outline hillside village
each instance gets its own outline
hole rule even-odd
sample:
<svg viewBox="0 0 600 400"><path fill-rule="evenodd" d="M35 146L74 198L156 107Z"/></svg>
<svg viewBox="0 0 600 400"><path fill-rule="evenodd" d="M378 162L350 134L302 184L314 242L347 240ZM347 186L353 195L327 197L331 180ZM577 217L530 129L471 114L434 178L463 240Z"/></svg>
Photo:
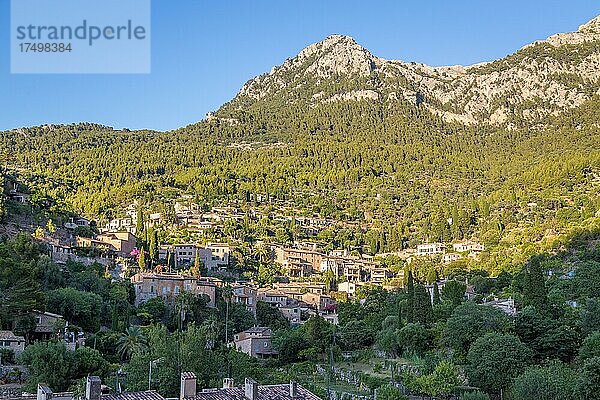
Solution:
<svg viewBox="0 0 600 400"><path fill-rule="evenodd" d="M391 291L403 289L406 283L405 268L393 269L381 262L388 256L396 257L407 268L413 260L426 259L442 264L448 264L464 258L476 260L485 249L484 245L472 240L465 240L452 243L425 243L393 253L361 254L359 250L337 249L326 250L323 242L303 240L283 244L258 242L254 246L254 253L266 248L261 261L276 264L279 272L271 285L262 285L235 272L232 255L239 240L224 233L227 221L266 220L268 224L291 223L298 226L304 237L314 238L327 227L347 223L330 219L288 215L300 211L281 206L265 214L264 207L252 208L243 213L233 206L215 207L203 211L201 206L186 199L174 203L173 211L176 222L170 225L161 213L149 213L142 224L138 223L139 208L132 204L125 208L125 217L112 219L101 226L100 222L80 217L72 217L63 227L69 234L60 239L50 234L34 237L47 247L51 260L60 265L69 262L102 265L113 279L130 281L135 291L135 306L157 297L172 305L179 294L186 292L207 298L207 307L217 307L217 288L231 287L231 303L242 305L256 317L257 302L261 301L280 311L292 325L302 324L314 315L318 315L334 325L338 325L337 300L352 300L361 287L377 286ZM153 259L141 266L138 232L141 226L146 235L149 229L171 231L176 238L178 232L185 231L186 237L197 238L196 242L155 243L159 253ZM496 299L488 303L512 315L517 312L511 299ZM3 343L18 354L23 351L25 342L23 337L11 336ZM443 289L446 280L437 280L425 286L433 302L435 282L438 291ZM9 199L23 204L27 203L27 194L11 190ZM208 232L219 237L220 242L200 242ZM79 227L93 233L92 226L98 231L88 237L76 235ZM475 297L473 286L467 286L467 297Z"/></svg>
<svg viewBox="0 0 600 400"><path fill-rule="evenodd" d="M333 35L311 45L266 73L248 81L233 99L197 123L169 132L121 129L93 123L51 124L0 132L0 152L6 161L0 167L0 400L406 400L530 400L547 399L600 400L600 73L600 16L574 31L533 43L500 60L464 67L433 67L376 57L347 35Z"/></svg>
<svg viewBox="0 0 600 400"><path fill-rule="evenodd" d="M318 238L319 233L331 226L347 227L345 221L297 215L300 210L287 207L284 202L276 205L257 196L258 207L247 209L244 213L232 206L204 208L186 198L174 203L171 220L161 213L142 214L139 205L132 204L124 208L124 216L103 222L72 215L61 227L37 229L32 236L47 250L50 260L59 265L78 263L87 266L100 265L113 282L130 282L135 297L134 305L140 307L152 299L160 298L166 304L175 306L180 295L187 293L205 300L205 307L216 309L219 303L219 293L230 290L229 301L244 308L256 319L258 303L266 304L285 318L290 326L300 326L316 315L334 325L339 325L338 302L354 301L361 288L379 287L389 291L404 290L407 278L405 272L414 260L426 259L439 264L448 264L463 259L477 260L486 247L472 239L450 243L422 243L396 252L369 254L360 249L335 249ZM235 256L240 239L226 235L228 222L243 222L249 220L272 227L294 225L302 238L284 243L258 241L252 245L251 257L258 257L260 262L275 267L269 282L260 282L241 274ZM63 315L36 311L31 315L38 323L27 339L10 331L2 331L1 348L11 351L17 358L29 344L60 338L72 350L86 345L86 332L69 329L70 322ZM232 336L229 346L256 358L277 357L278 352L273 345L273 328L255 326ZM17 190L19 186L13 182L6 201L27 206L29 194ZM493 299L489 304L511 315L516 312L514 301ZM439 279L425 286L433 303L447 280ZM165 242L156 241L159 231L168 232ZM472 285L467 287L465 296L472 298L476 295ZM395 268L384 261L390 256L397 262ZM185 242L176 241L182 236L191 239Z"/></svg>

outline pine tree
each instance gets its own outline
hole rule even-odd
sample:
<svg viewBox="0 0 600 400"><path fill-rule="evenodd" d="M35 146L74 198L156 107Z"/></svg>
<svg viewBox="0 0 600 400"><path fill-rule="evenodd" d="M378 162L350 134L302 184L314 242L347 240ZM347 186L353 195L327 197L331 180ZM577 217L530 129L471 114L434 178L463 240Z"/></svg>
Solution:
<svg viewBox="0 0 600 400"><path fill-rule="evenodd" d="M438 278L437 271L433 268L431 268L428 273L427 276L427 282L428 284L432 284L437 281L437 276Z"/></svg>

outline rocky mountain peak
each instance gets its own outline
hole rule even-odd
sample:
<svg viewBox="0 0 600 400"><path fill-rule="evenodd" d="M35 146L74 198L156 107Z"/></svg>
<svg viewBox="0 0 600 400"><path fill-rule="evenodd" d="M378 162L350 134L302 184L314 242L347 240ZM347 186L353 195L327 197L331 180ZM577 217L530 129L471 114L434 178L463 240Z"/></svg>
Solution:
<svg viewBox="0 0 600 400"><path fill-rule="evenodd" d="M600 15L583 25L575 32L554 34L547 39L533 43L500 60L466 67L433 67L422 64L388 60L374 56L351 37L342 35L332 35L319 42L312 44L269 72L247 82L230 106L239 109L261 101L269 102L271 97L278 95L277 104L304 102L314 107L332 102L349 101L372 101L385 102L388 107L403 106L397 101L402 99L405 104L417 104L449 121L458 121L469 124L485 123L498 124L509 123L513 120L534 120L580 104L595 94L600 94Z"/></svg>
<svg viewBox="0 0 600 400"><path fill-rule="evenodd" d="M296 71L303 70L305 74L309 74L323 78L328 78L336 74L350 74L354 73L363 76L369 75L375 67L375 58L368 50L361 46L351 36L339 35L337 34L329 36L324 40L310 45L305 48L296 56L287 60L281 67L273 69L271 73L296 70Z"/></svg>
<svg viewBox="0 0 600 400"><path fill-rule="evenodd" d="M600 16L598 16L580 26L576 32L560 33L551 36L547 39L541 42L550 44L556 47L559 46L571 44L578 44L591 41L600 40Z"/></svg>
<svg viewBox="0 0 600 400"><path fill-rule="evenodd" d="M276 92L286 87L301 85L306 81L314 78L323 81L330 79L335 76L369 76L376 68L376 58L367 50L356 42L352 37L337 34L329 36L322 41L309 45L292 58L287 59L282 65L275 67L268 73L247 82L241 90L240 95L255 99L259 99Z"/></svg>
<svg viewBox="0 0 600 400"><path fill-rule="evenodd" d="M600 33L600 15L591 20L584 24L579 27L578 32L585 33Z"/></svg>
<svg viewBox="0 0 600 400"><path fill-rule="evenodd" d="M316 73L318 76L326 78L334 74L341 74L356 73L362 76L369 75L374 68L374 58L370 52L358 44L352 37L341 35L331 35L322 41L311 45L302 50L291 62L290 67L314 58L314 62L308 67L307 72L312 73Z"/></svg>

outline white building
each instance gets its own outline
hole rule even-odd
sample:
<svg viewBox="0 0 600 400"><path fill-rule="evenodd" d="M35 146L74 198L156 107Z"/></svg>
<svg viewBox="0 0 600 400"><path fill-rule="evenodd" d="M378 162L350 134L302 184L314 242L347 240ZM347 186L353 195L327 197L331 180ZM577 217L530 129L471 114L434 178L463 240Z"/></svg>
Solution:
<svg viewBox="0 0 600 400"><path fill-rule="evenodd" d="M350 282L346 281L348 282L343 282L338 284L338 291L348 293L349 295L353 295L356 293L357 285L355 282Z"/></svg>
<svg viewBox="0 0 600 400"><path fill-rule="evenodd" d="M483 303L485 305L491 306L499 309L505 313L510 316L516 316L517 312L515 304L514 299L511 298L507 299L499 299Z"/></svg>
<svg viewBox="0 0 600 400"><path fill-rule="evenodd" d="M231 249L228 244L220 243L209 243L203 247L193 244L188 243L186 244L180 244L161 246L159 253L159 258L163 260L167 260L169 251L171 253L171 257L175 257L175 263L176 267L181 267L192 266L195 262L196 257L200 257L200 260L207 271L215 271L228 266Z"/></svg>
<svg viewBox="0 0 600 400"><path fill-rule="evenodd" d="M450 263L458 260L462 258L462 255L461 255L457 253L447 253L443 255L443 262L446 263Z"/></svg>
<svg viewBox="0 0 600 400"><path fill-rule="evenodd" d="M135 223L134 219L129 217L125 218L120 218L112 219L106 226L107 231L117 231L126 230L131 232L135 231Z"/></svg>
<svg viewBox="0 0 600 400"><path fill-rule="evenodd" d="M229 264L229 258L231 251L231 249L229 245L225 243L208 243L204 248L200 248L198 253L201 258L203 264L208 271L214 271L218 270L222 268L226 268Z"/></svg>
<svg viewBox="0 0 600 400"><path fill-rule="evenodd" d="M421 244L417 246L417 255L420 256L424 256L438 254L443 254L445 251L446 246L442 243L431 243L429 244Z"/></svg>
<svg viewBox="0 0 600 400"><path fill-rule="evenodd" d="M457 243L453 243L453 251L461 253L462 252L471 252L478 253L483 251L484 249L484 245L479 243L468 240Z"/></svg>

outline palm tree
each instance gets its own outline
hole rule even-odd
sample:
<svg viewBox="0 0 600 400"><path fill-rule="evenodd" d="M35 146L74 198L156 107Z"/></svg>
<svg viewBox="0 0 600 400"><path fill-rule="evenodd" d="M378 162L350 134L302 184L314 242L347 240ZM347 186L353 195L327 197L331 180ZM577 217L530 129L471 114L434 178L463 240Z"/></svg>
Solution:
<svg viewBox="0 0 600 400"><path fill-rule="evenodd" d="M272 259L272 251L270 247L267 243L263 242L256 246L256 254L261 264L264 264Z"/></svg>
<svg viewBox="0 0 600 400"><path fill-rule="evenodd" d="M212 316L202 324L205 330L206 336L206 349L211 350L213 349L217 340L219 328L217 319L213 316Z"/></svg>
<svg viewBox="0 0 600 400"><path fill-rule="evenodd" d="M142 352L148 349L148 342L146 337L143 333L139 326L132 326L126 329L126 330L117 341L117 348L118 352L122 359L129 359L133 354L138 352Z"/></svg>

